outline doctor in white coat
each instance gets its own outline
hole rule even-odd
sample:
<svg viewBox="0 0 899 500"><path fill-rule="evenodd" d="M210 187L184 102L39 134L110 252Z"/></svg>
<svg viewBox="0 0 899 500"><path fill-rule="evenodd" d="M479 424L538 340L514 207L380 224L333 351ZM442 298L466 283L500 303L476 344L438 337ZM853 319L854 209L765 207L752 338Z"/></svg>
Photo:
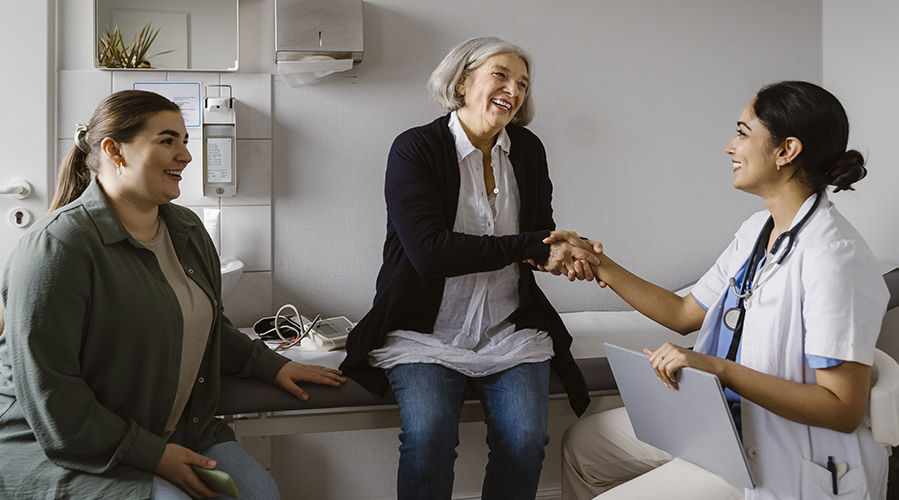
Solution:
<svg viewBox="0 0 899 500"><path fill-rule="evenodd" d="M668 328L684 334L701 329L693 351L668 343L646 353L661 382L676 390L678 370L690 366L718 375L740 431L757 487L743 491L713 474L636 440L624 407L585 417L568 429L563 442L563 498L609 498L758 499L885 499L888 450L875 442L863 422L868 396L873 353L889 295L867 243L829 200L825 188L848 189L866 174L862 154L847 149L848 121L841 103L826 90L806 82L781 82L763 88L739 115L736 135L725 150L732 158L735 188L762 197L767 209L746 219L723 254L684 298L634 276L605 255L592 272L638 311ZM550 239L578 240L573 233L555 232Z"/></svg>

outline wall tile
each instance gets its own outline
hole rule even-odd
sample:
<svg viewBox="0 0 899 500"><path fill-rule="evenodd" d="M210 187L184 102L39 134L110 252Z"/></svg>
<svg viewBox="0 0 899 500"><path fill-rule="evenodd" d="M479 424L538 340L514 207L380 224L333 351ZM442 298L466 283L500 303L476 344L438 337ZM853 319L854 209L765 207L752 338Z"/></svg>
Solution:
<svg viewBox="0 0 899 500"><path fill-rule="evenodd" d="M100 101L111 93L112 83L112 72L92 70L84 71L58 71L57 107L57 138L71 138L74 134L75 123L88 123L96 107Z"/></svg>
<svg viewBox="0 0 899 500"><path fill-rule="evenodd" d="M178 204L188 206L219 206L219 201L218 197L207 197L203 195L202 132L201 128L195 127L192 127L187 130L191 138L188 143L188 149L192 157L192 161L188 165L186 169L182 172L182 180L180 184L181 194L174 202Z"/></svg>
<svg viewBox="0 0 899 500"><path fill-rule="evenodd" d="M254 140L240 139L237 142L237 195L232 197L221 197L221 206L248 205L271 205L272 177L272 166L271 155L272 147L271 140Z"/></svg>
<svg viewBox="0 0 899 500"><path fill-rule="evenodd" d="M271 206L242 206L222 207L221 233L222 241L221 253L223 257L236 257L245 263L245 272L260 271L270 271L272 259L271 252L272 245Z"/></svg>
<svg viewBox="0 0 899 500"><path fill-rule="evenodd" d="M249 272L245 271L234 289L231 293L223 298L224 313L236 327L245 327L252 326L254 322L264 316L274 315L272 308L272 272Z"/></svg>
<svg viewBox="0 0 899 500"><path fill-rule="evenodd" d="M196 206L191 206L181 205L189 209L199 216L198 217L202 220L204 215L204 209L208 207Z"/></svg>
<svg viewBox="0 0 899 500"><path fill-rule="evenodd" d="M202 87L209 85L220 84L220 77L219 73L211 72L166 72L166 81L181 82L200 82ZM217 95L214 91L212 95Z"/></svg>
<svg viewBox="0 0 899 500"><path fill-rule="evenodd" d="M213 209L212 207L192 206L185 206L189 209L195 213L200 219L200 220L205 222L205 211L209 209ZM210 236L216 249L216 251L220 253L220 232L219 235L210 234ZM220 221L219 223L219 232L220 230Z"/></svg>
<svg viewBox="0 0 899 500"><path fill-rule="evenodd" d="M112 71L113 79L113 92L132 89L132 84L136 82L142 82L165 81L167 73L154 71L142 71L134 70L130 71L125 70L121 71Z"/></svg>
<svg viewBox="0 0 899 500"><path fill-rule="evenodd" d="M211 72L168 72L166 75L166 81L175 82L199 82L201 87L201 99L200 106L202 110L204 104L203 100L206 96L206 87L210 85L217 85L221 83L219 73ZM210 92L212 96L219 96L219 88L213 88ZM201 137L198 133L197 137Z"/></svg>
<svg viewBox="0 0 899 500"><path fill-rule="evenodd" d="M255 74L225 73L220 76L223 84L232 85L232 94L237 101L237 138L242 139L271 139L272 135L271 91L271 74Z"/></svg>

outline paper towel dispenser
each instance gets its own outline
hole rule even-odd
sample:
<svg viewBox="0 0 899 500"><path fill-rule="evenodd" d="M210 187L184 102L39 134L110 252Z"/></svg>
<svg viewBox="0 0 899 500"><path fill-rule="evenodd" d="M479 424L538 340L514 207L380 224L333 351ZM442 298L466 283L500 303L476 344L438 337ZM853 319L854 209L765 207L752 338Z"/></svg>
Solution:
<svg viewBox="0 0 899 500"><path fill-rule="evenodd" d="M363 7L362 0L275 0L275 61L279 63L305 60L312 61L321 58L329 58L337 60L351 59L357 63L362 61L363 53Z"/></svg>

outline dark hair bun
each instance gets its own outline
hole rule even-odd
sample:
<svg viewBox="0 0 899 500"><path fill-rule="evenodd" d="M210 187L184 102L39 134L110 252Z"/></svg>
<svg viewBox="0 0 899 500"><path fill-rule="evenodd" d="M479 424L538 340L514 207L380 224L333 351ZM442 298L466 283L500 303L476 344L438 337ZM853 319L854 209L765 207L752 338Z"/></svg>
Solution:
<svg viewBox="0 0 899 500"><path fill-rule="evenodd" d="M865 160L862 154L855 150L848 150L840 156L828 171L828 184L837 187L833 192L838 192L842 190L853 190L852 184L864 178L868 172L864 166Z"/></svg>

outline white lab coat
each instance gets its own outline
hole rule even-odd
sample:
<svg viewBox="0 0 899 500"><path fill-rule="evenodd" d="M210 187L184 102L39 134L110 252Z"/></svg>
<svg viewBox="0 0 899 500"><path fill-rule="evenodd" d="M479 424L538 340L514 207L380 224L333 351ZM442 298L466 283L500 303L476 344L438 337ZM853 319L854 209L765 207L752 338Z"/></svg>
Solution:
<svg viewBox="0 0 899 500"><path fill-rule="evenodd" d="M741 362L744 366L791 381L815 384L815 371L807 365L805 353L871 365L876 341L889 296L871 251L860 235L823 194L819 206L799 233L789 255L779 267L773 263L784 251L784 244L756 276L757 287L745 303L747 309L742 339ZM741 407L743 442L758 487L746 491L746 499L885 499L887 471L887 449L873 440L870 430L862 424L850 434L792 422L742 398ZM770 214L764 211L755 214L742 224L733 241L691 291L700 303L710 305L696 343L697 352L714 354L717 341L712 327L721 321L723 296L729 281L747 260L759 233ZM839 481L838 496L832 494L831 474L825 467L829 456L848 465L848 471ZM809 211L814 200L813 194L804 203L792 221L793 226Z"/></svg>

